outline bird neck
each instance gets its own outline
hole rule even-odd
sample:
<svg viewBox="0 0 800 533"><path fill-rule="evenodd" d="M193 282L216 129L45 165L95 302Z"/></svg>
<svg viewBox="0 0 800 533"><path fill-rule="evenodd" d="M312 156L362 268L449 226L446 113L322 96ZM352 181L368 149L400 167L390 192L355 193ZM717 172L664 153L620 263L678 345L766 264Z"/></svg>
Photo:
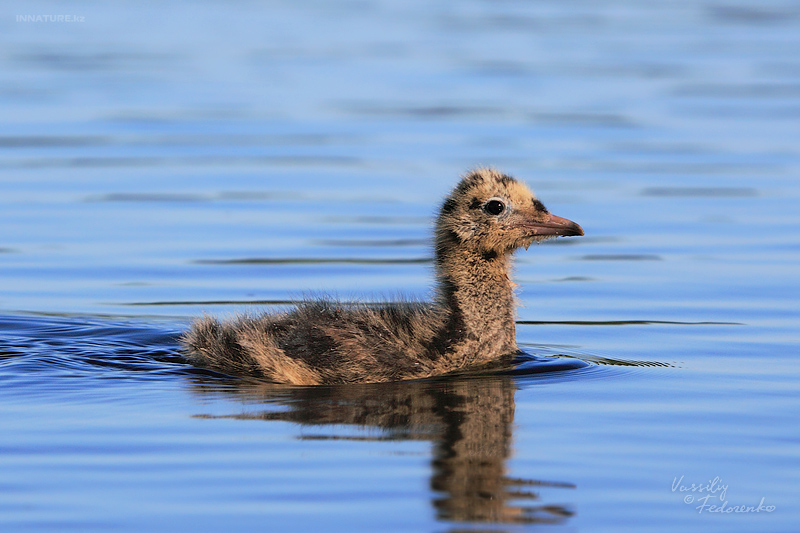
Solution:
<svg viewBox="0 0 800 533"><path fill-rule="evenodd" d="M476 361L495 359L502 355L517 352L515 336L515 303L513 291L514 285L509 278L511 253L499 254L466 247L454 234L437 235L437 270L439 297L458 320L464 341L475 345L466 348L474 351Z"/></svg>

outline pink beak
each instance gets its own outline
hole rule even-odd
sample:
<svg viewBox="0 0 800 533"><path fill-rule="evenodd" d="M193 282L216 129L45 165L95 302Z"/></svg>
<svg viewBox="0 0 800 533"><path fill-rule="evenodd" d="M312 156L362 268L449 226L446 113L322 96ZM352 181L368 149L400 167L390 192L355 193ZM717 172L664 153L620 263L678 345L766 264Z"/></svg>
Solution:
<svg viewBox="0 0 800 533"><path fill-rule="evenodd" d="M518 226L528 231L530 236L583 236L584 232L580 225L567 219L550 214L549 213L544 221L526 221Z"/></svg>

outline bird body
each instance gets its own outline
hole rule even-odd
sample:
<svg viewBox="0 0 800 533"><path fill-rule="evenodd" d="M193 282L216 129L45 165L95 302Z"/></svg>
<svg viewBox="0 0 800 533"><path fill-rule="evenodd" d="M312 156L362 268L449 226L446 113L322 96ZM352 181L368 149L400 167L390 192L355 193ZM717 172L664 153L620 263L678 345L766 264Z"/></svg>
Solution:
<svg viewBox="0 0 800 533"><path fill-rule="evenodd" d="M478 169L464 176L442 205L435 226L436 266L436 291L432 302L394 302L381 305L346 304L332 300L304 301L290 312L241 317L226 324L207 316L196 321L180 341L192 363L228 374L250 376L297 385L391 381L424 378L490 365L519 352L515 338L515 299L509 273L514 250L551 237L583 235L583 230L574 222L552 215L523 183L492 169Z"/></svg>

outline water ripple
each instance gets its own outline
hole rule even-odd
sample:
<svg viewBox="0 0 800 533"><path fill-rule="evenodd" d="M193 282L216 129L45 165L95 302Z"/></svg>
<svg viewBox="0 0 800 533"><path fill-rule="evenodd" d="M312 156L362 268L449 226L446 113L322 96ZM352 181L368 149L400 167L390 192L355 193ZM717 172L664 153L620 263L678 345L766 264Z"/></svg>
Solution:
<svg viewBox="0 0 800 533"><path fill-rule="evenodd" d="M514 360L515 368L507 373L522 379L522 383L530 381L560 382L591 378L604 378L616 376L633 371L639 371L655 368L677 368L675 363L659 361L628 359L596 354L570 348L528 344L520 345L526 352Z"/></svg>
<svg viewBox="0 0 800 533"><path fill-rule="evenodd" d="M744 325L743 323L733 322L705 321L676 321L654 320L607 320L585 321L576 320L570 321L538 321L522 320L515 323L525 325L569 325L592 326L614 326L637 325Z"/></svg>
<svg viewBox="0 0 800 533"><path fill-rule="evenodd" d="M340 258L326 257L318 258L247 258L225 259L202 259L193 261L194 264L215 265L280 265L293 264L297 265L302 264L425 264L433 262L433 258L425 257L397 258L367 258L345 257Z"/></svg>
<svg viewBox="0 0 800 533"><path fill-rule="evenodd" d="M0 317L0 379L7 380L23 379L32 375L40 377L66 377L87 376L108 379L123 378L150 379L183 374L190 368L178 353L177 336L179 332L174 329L150 324L106 320L48 317Z"/></svg>

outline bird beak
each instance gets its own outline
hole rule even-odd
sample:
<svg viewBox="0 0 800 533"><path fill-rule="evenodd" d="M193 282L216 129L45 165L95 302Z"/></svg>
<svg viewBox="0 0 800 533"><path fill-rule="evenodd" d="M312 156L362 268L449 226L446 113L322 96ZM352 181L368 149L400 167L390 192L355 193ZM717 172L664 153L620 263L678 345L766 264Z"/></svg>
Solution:
<svg viewBox="0 0 800 533"><path fill-rule="evenodd" d="M528 232L528 236L535 237L544 236L542 237L553 236L583 236L584 232L580 225L567 219L550 214L549 213L543 221L535 221L529 219L519 224L518 226Z"/></svg>

